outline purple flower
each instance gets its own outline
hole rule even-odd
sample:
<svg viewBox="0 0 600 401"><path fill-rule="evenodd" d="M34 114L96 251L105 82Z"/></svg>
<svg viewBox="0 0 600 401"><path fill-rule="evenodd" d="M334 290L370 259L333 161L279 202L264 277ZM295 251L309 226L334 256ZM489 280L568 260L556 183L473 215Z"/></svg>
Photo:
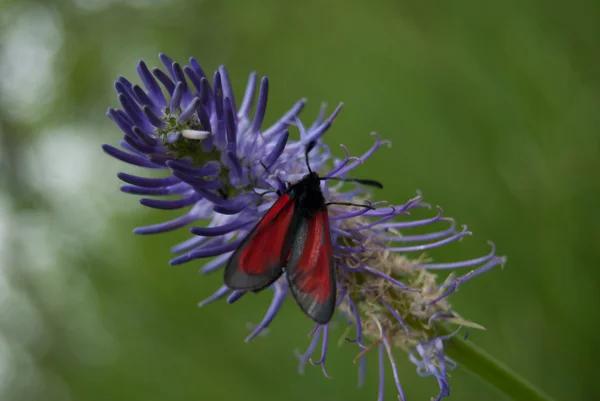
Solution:
<svg viewBox="0 0 600 401"><path fill-rule="evenodd" d="M123 192L144 196L139 203L154 209L187 209L182 215L170 221L133 230L138 234L152 234L170 231L195 223L190 229L193 237L171 248L177 256L169 262L175 266L195 259L212 258L204 263L201 273L210 273L223 267L240 242L274 203L276 196L264 192L285 191L287 183L301 179L308 171L303 160L306 144L317 140L317 150L311 153L311 167L326 177L343 177L372 156L381 146L390 144L374 134L375 142L361 157L352 157L344 145L344 159L335 159L321 139L339 113L341 104L326 118L324 105L313 123L307 127L297 118L306 101L300 100L271 127L263 127L268 95L268 81L265 76L260 81L256 105L253 109L257 83L256 73L251 73L241 103L237 105L226 68L220 67L210 81L195 59L190 58L189 65L182 66L161 53L159 57L166 71L149 68L141 61L137 69L143 88L120 76L115 85L121 109L108 108L108 115L124 133L120 149L104 144L104 151L117 159L136 166L166 171L161 178L150 178L121 173L117 176L127 184L121 187ZM400 400L405 398L391 349L397 347L410 350L409 358L417 367L418 375L435 377L441 389L436 399L449 395L447 371L456 365L444 355L444 336L436 336L436 324L441 321L462 326L481 327L464 319L451 309L447 297L465 282L505 262L505 258L497 256L493 243L488 255L470 260L448 263L432 263L423 256L424 252L461 239L471 234L465 226L457 229L454 220L443 216L441 208L424 218L410 218L410 212L432 209L418 195L400 206L373 201L374 210L333 206L329 208L330 225L337 267L338 309L355 331L355 337L346 340L359 346L359 385L365 378L365 353L376 347L379 357L380 387L379 400L383 399L385 359L389 360ZM306 352L299 355L301 372L320 344L320 357L314 364L321 366L326 377L325 364L329 340L329 324L315 326L311 332L312 340ZM273 298L263 320L253 327L247 342L263 332L274 318L288 295L288 287L283 276L271 286ZM364 201L369 194L361 185L322 182L325 198L330 201ZM231 304L244 296L245 291L233 291L223 285L202 302L200 306L225 298ZM468 273L456 276L452 272L442 284L437 284L435 270L452 270L471 267ZM292 126L300 132L299 140L291 139L288 130ZM415 229L431 228L427 234L410 234ZM176 195L176 199L155 199L166 195Z"/></svg>

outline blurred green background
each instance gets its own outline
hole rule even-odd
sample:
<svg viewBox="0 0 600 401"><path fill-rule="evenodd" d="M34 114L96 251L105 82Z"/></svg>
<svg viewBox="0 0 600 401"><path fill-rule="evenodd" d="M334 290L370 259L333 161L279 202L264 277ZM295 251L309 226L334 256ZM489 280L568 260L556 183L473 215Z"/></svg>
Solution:
<svg viewBox="0 0 600 401"><path fill-rule="evenodd" d="M305 349L310 324L290 301L271 326L269 335L244 344L248 322L259 323L270 300L269 292L228 305L223 301L198 310L196 304L221 285L221 275L199 276L200 261L176 267L168 267L169 247L188 236L187 231L149 237L133 236L132 228L165 220L175 215L143 208L134 197L119 193L116 171L137 172L102 153L101 143L117 144L122 134L104 115L107 106L118 106L112 84L120 74L136 81L135 66L140 58L157 67L161 51L181 62L194 55L209 72L225 63L240 99L250 69L271 78L267 123L272 121L302 96L310 99L302 120L312 121L321 102L346 105L325 140L335 149L342 142L356 155L369 148L372 130L393 141L393 148L382 150L359 170L362 176L379 177L388 185L379 198L402 203L421 189L429 202L442 205L446 214L469 226L475 236L432 254L439 261L461 260L488 252L487 239L492 239L509 261L504 270L495 270L465 285L451 300L459 313L488 327L487 332L472 332L469 337L558 400L590 400L597 391L598 332L593 323L598 317L597 291L600 280L598 241L600 179L600 54L598 50L600 4L589 1L553 2L529 0L485 1L357 1L76 0L63 2L3 0L0 4L0 138L1 142L0 251L0 400L157 400L376 400L377 372L373 355L365 387L357 390L354 346L331 347L327 360L331 381L323 378L319 367L308 366L305 376L298 375L293 349ZM452 400L503 400L503 396L460 369L451 374ZM419 378L405 355L399 351L396 356L408 400L427 400L438 392L435 380ZM389 371L386 400L396 399ZM343 332L340 327L332 333L334 344Z"/></svg>

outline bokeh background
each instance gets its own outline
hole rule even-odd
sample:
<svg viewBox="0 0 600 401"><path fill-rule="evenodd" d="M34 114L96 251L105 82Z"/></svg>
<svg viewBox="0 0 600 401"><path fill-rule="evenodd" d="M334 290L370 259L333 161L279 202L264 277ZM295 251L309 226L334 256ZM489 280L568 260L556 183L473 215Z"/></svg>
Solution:
<svg viewBox="0 0 600 401"><path fill-rule="evenodd" d="M136 81L135 66L140 58L157 67L159 51L183 62L194 55L209 72L225 63L239 96L250 69L271 78L267 123L272 121L302 96L310 100L302 115L306 122L314 118L322 101L333 107L342 99L346 106L325 139L334 148L342 142L356 155L370 147L372 130L394 142L360 169L360 175L379 178L388 185L379 198L399 204L421 190L429 202L444 206L445 213L468 225L476 234L455 246L432 253L437 260L459 260L486 253L491 238L509 261L504 270L495 270L465 285L452 299L457 311L489 328L487 332L471 332L471 339L558 400L588 400L597 395L598 319L600 192L600 59L597 40L600 36L600 4L590 1L551 2L539 0L474 1L338 0L334 1L100 0L46 1L0 0L0 400L141 400L145 401L222 400L376 400L377 376L373 358L365 387L356 389L355 348L347 344L331 349L328 357L331 380L324 379L319 368L308 365L305 375L298 375L293 349L305 349L310 324L290 301L271 326L269 335L244 344L248 322L259 322L270 300L269 292L228 306L224 301L198 310L196 304L220 285L221 275L199 276L199 262L169 267L169 247L188 236L186 231L150 237L133 236L132 228L165 220L173 215L144 209L134 197L120 193L116 171L136 171L101 153L101 143L117 143L122 133L104 116L107 106L118 106L112 84L120 74ZM503 396L460 368L451 375L452 400L503 400ZM420 379L404 354L397 352L401 376L408 400L427 400L438 391L434 379ZM389 371L386 400L396 399ZM333 339L342 335L342 326L334 331Z"/></svg>

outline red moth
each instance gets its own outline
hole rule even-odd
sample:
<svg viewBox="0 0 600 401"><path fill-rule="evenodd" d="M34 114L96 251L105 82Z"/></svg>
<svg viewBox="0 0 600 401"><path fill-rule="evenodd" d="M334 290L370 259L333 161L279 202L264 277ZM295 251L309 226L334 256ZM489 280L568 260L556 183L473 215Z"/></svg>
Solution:
<svg viewBox="0 0 600 401"><path fill-rule="evenodd" d="M382 188L381 184L373 180L345 179L335 177L323 178L311 170L308 161L308 155L316 143L311 141L306 148L305 156L309 173L299 181L291 185L278 199L252 231L247 236L232 255L225 268L224 281L230 289L258 292L266 288L278 279L285 271L290 290L296 301L305 314L319 324L325 324L330 321L335 310L336 296L336 275L327 208L328 204L352 205L371 208L369 205L357 205L345 202L326 202L320 186L320 181L328 179L351 181Z"/></svg>

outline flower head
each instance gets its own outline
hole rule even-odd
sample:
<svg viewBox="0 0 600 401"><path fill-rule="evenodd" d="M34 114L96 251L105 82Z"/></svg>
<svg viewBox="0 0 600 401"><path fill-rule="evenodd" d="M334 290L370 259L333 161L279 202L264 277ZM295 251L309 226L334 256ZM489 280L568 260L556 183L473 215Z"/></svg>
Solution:
<svg viewBox="0 0 600 401"><path fill-rule="evenodd" d="M120 173L123 192L145 196L178 195L176 199L141 198L141 204L156 209L189 209L176 219L134 230L140 235L171 231L195 223L203 223L190 229L193 237L171 249L177 256L169 262L174 265L211 257L200 270L203 274L221 269L239 244L277 199L264 192L285 191L287 183L298 181L308 172L303 153L307 144L316 140L318 151L311 153L310 166L324 177L343 177L368 159L381 147L389 144L374 133L374 145L360 157L352 157L344 145L344 159L335 159L321 139L341 110L341 104L326 118L324 105L315 121L307 127L297 118L306 101L300 100L271 127L263 127L268 95L268 80L264 76L260 83L256 105L251 113L257 84L257 75L251 72L242 101L238 108L226 69L220 66L210 81L195 59L191 58L188 65L182 66L161 53L160 58L166 70L149 69L144 62L139 62L137 71L144 88L120 76L115 86L122 109L109 109L107 114L124 133L121 149L104 144L104 152L127 163L146 168L164 170L167 174L161 178L149 178ZM444 355L444 336L436 335L436 323L441 321L474 327L481 327L465 320L452 310L447 297L465 282L505 262L505 258L497 256L493 243L488 255L470 260L448 263L431 263L422 253L460 239L471 234L465 226L457 229L454 220L443 216L439 207L427 218L410 218L410 211L432 209L419 195L400 205L372 202L373 209L332 205L329 209L329 223L337 268L337 308L355 330L355 336L345 340L358 346L359 384L365 376L365 353L376 347L379 357L380 383L379 399L383 399L383 374L386 357L390 362L400 399L405 399L391 349L395 347L405 349L421 376L435 376L440 388L437 400L449 394L447 371L456 365ZM327 201L346 202L364 201L369 194L362 185L337 182L332 185L323 180L322 189ZM269 287L273 290L272 302L262 321L252 328L246 342L261 334L274 318L288 295L288 285L283 276ZM326 377L325 363L329 342L329 324L317 325L311 331L312 340L306 352L299 355L301 371L321 343L320 357L314 364L321 366ZM201 306L223 298L232 304L246 293L223 285L201 302ZM454 269L471 268L468 273L457 276L451 274L439 285L434 271ZM288 130L291 125L300 132L300 140L291 140ZM415 229L428 229L426 234L410 234Z"/></svg>

